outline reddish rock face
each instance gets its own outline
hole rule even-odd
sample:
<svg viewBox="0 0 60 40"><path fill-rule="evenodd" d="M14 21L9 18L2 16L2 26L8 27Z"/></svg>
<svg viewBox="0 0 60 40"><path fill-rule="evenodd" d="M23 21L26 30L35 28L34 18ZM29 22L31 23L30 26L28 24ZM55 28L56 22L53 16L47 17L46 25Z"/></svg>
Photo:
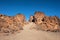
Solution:
<svg viewBox="0 0 60 40"><path fill-rule="evenodd" d="M24 24L25 18L25 16L21 14L19 15L17 15L13 17L12 15L12 17L10 16L1 15L0 13L0 33L12 33L22 30L23 29L22 25L23 26L22 24Z"/></svg>
<svg viewBox="0 0 60 40"><path fill-rule="evenodd" d="M35 12L33 19L31 18L30 20L34 20L32 19L37 20L33 23L37 23L35 24L40 25L40 29L48 31L60 31L60 19L56 16L51 16L53 17L47 16L45 16L45 14L41 12ZM32 22L33 21L31 21L31 22ZM37 27L36 26L36 28L37 28Z"/></svg>

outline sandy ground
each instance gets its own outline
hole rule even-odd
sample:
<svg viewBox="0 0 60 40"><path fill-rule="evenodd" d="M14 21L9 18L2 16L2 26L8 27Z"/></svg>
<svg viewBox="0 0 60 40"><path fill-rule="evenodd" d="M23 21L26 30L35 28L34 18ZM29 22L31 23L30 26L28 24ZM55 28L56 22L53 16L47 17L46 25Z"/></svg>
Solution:
<svg viewBox="0 0 60 40"><path fill-rule="evenodd" d="M60 40L60 33L58 32L52 32L40 31L32 30L28 29L34 24L32 23L30 23L24 26L24 30L22 32L15 34L14 34L7 36L0 36L0 40Z"/></svg>

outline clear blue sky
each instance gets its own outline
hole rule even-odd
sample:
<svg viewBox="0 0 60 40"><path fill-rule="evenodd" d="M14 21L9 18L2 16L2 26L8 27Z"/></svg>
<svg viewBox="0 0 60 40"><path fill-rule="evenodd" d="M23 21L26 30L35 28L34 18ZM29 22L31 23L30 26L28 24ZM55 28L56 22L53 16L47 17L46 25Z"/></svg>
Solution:
<svg viewBox="0 0 60 40"><path fill-rule="evenodd" d="M60 0L0 0L0 14L4 14L9 16L13 16L17 14L17 13L21 13L25 15L27 20L28 18L29 20L30 15L33 15L35 11L39 11L43 12L48 16L52 16L56 15L56 16L60 17Z"/></svg>

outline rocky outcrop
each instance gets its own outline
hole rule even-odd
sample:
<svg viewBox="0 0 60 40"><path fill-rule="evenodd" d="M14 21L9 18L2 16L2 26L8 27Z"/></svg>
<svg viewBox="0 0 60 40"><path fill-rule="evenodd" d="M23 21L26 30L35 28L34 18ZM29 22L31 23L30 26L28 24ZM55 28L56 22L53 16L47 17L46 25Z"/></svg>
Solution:
<svg viewBox="0 0 60 40"><path fill-rule="evenodd" d="M25 21L26 23L25 16L21 14L19 14L15 16L14 19L18 24L21 24L21 26L24 26Z"/></svg>
<svg viewBox="0 0 60 40"><path fill-rule="evenodd" d="M42 23L42 21L41 21L45 16L45 14L41 12L35 12L34 17L35 21L36 19L35 23L38 24Z"/></svg>
<svg viewBox="0 0 60 40"><path fill-rule="evenodd" d="M35 12L34 16L32 16L33 18L34 19L30 18L31 22L33 22L38 25L36 28L37 28L48 31L60 31L60 19L56 16L47 16L42 12ZM33 21L33 20L34 20L35 21Z"/></svg>
<svg viewBox="0 0 60 40"><path fill-rule="evenodd" d="M22 27L25 21L25 16L21 14L19 14L15 16L9 16L1 15L0 13L0 33L12 33L17 32L24 29L22 28L24 27Z"/></svg>

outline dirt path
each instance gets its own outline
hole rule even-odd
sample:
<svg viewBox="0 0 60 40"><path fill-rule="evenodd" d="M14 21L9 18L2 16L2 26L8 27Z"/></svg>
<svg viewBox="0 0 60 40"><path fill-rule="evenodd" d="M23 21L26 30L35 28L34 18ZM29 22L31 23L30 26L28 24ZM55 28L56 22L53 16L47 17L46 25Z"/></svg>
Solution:
<svg viewBox="0 0 60 40"><path fill-rule="evenodd" d="M30 23L24 26L24 30L20 33L14 35L6 36L2 36L1 35L0 40L60 40L60 33L54 32L50 32L40 31L32 30L28 29L34 24L32 23Z"/></svg>

